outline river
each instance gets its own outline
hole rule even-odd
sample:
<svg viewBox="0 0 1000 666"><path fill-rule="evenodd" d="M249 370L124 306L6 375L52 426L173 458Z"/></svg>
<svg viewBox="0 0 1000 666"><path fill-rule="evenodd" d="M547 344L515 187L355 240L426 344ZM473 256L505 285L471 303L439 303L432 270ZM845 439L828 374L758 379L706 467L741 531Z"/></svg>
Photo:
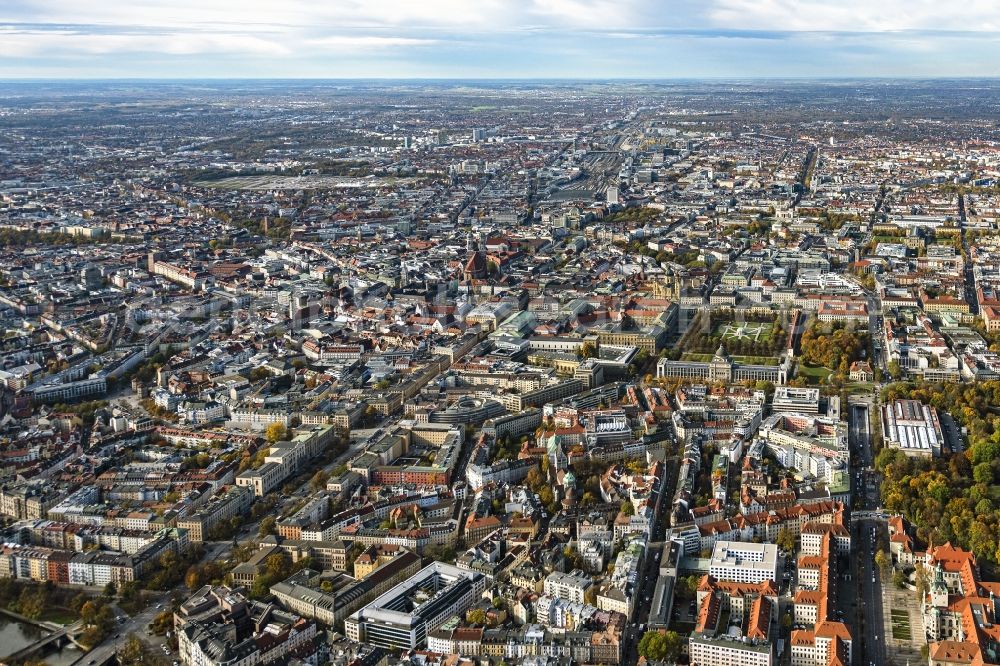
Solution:
<svg viewBox="0 0 1000 666"><path fill-rule="evenodd" d="M34 625L22 622L0 612L0 660L35 642L50 632ZM56 649L51 648L44 654L35 655L35 658L43 658L46 664L53 666L68 666L81 656L80 650L71 644L64 647Z"/></svg>

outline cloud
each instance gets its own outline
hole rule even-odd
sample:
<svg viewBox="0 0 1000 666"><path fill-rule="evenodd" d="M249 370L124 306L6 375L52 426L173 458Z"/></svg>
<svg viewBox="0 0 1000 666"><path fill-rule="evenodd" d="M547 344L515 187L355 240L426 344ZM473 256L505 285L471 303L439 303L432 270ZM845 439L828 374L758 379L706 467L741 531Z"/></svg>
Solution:
<svg viewBox="0 0 1000 666"><path fill-rule="evenodd" d="M441 40L400 37L389 37L366 35L351 36L347 35L337 35L307 40L306 44L311 47L323 49L342 50L380 50L406 48L439 44Z"/></svg>
<svg viewBox="0 0 1000 666"><path fill-rule="evenodd" d="M273 56L289 56L290 49L279 41L271 40L248 34L228 33L213 33L205 34L178 32L155 32L147 30L125 31L91 31L62 27L56 30L22 29L0 25L0 57L21 59L29 57L58 55L71 56L148 53L179 55L225 53L236 53Z"/></svg>
<svg viewBox="0 0 1000 666"><path fill-rule="evenodd" d="M916 66L929 75L990 73L1000 28L1000 4L992 0L964 0L960 11L937 0L419 0L173 0L168 3L158 0L6 0L0 32L0 71L23 73L35 68L49 76L63 59L66 76L107 75L118 70L123 76L156 75L161 69L177 76L227 76L334 75L348 71L357 76L665 76L832 75L913 73ZM963 46L976 52L964 56L955 49ZM862 50L845 57L851 47ZM928 57L907 61L914 54Z"/></svg>
<svg viewBox="0 0 1000 666"><path fill-rule="evenodd" d="M750 30L813 31L854 33L911 31L915 30L934 31L993 32L1000 30L1000 4L990 0L964 0L960 3L947 3L940 0L847 0L841 1L819 0L714 0L706 15L715 25L726 26L740 25Z"/></svg>

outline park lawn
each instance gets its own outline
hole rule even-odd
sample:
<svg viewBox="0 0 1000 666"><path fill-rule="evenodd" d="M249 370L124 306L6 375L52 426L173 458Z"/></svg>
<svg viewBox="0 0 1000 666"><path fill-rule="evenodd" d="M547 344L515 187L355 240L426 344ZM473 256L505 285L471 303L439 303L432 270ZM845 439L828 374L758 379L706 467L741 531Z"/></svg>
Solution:
<svg viewBox="0 0 1000 666"><path fill-rule="evenodd" d="M797 375L805 378L809 384L817 384L825 382L832 373L832 370L823 366L811 366L805 363L800 363L797 371Z"/></svg>
<svg viewBox="0 0 1000 666"><path fill-rule="evenodd" d="M56 606L49 606L45 610L40 619L44 621L53 622L58 624L69 625L74 623L80 618L79 614L75 613L68 608Z"/></svg>
<svg viewBox="0 0 1000 666"><path fill-rule="evenodd" d="M771 323L755 323L751 322L743 325L751 331L761 329L758 338L754 341L763 343L771 340L774 330L774 325ZM736 328L740 325L732 322L720 322L714 327L712 335L722 338L726 340L733 339L739 339L732 333L726 333L728 327ZM746 339L754 340L753 334Z"/></svg>

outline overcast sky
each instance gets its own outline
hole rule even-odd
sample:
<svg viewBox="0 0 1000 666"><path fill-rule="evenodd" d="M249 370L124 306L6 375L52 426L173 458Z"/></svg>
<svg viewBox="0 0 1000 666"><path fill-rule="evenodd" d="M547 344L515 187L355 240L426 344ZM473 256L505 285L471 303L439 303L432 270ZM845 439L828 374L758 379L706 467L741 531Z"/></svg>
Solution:
<svg viewBox="0 0 1000 666"><path fill-rule="evenodd" d="M923 76L1000 76L1000 0L550 0L97 0L1 0L0 5L0 78L210 77L407 78L419 77L502 78L546 77L593 78Z"/></svg>

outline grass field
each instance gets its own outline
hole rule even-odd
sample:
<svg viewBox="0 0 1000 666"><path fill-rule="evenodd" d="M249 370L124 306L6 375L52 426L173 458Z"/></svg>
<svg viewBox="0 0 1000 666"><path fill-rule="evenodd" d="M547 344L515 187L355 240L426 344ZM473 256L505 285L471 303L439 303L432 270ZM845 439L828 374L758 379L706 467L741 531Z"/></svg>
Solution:
<svg viewBox="0 0 1000 666"><path fill-rule="evenodd" d="M912 639L909 615L908 611L900 609L891 609L890 616L892 628L892 635L894 640L903 640L908 641Z"/></svg>
<svg viewBox="0 0 1000 666"><path fill-rule="evenodd" d="M46 609L40 619L44 621L53 622L59 624L68 625L74 623L79 619L79 615L67 608L53 606Z"/></svg>
<svg viewBox="0 0 1000 666"><path fill-rule="evenodd" d="M797 370L798 376L804 377L810 384L817 384L825 382L832 373L832 370L822 366L811 366L805 363L800 363Z"/></svg>

